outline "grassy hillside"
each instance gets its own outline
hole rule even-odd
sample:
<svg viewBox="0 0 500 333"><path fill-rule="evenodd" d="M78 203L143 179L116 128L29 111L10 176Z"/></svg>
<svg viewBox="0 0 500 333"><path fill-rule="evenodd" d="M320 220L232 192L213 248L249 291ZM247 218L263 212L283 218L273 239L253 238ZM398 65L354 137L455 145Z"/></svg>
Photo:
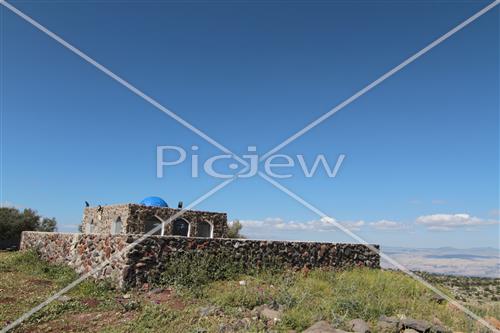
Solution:
<svg viewBox="0 0 500 333"><path fill-rule="evenodd" d="M399 272L359 269L338 272L319 270L304 272L276 271L255 272L251 275L242 275L230 267L217 268L184 262L176 262L167 270L160 285L145 286L145 290L124 292L110 288L106 283L84 282L66 296L43 309L16 331L21 332L216 332L245 331L262 332L272 329L277 331L302 330L319 320L326 320L343 329L349 319L362 318L374 326L381 315L407 317L442 323L456 331L477 332L483 331L460 312L447 304L435 302L432 294L417 282ZM0 253L0 327L14 319L75 278L75 273L64 267L47 265L39 260L33 253ZM469 298L465 305L479 315L500 318L500 302L482 299L473 300ZM279 312L281 317L278 321L259 319L254 308L264 304ZM456 292L447 283L451 280L441 277L434 280L450 295ZM499 280L489 280L492 290L499 287Z"/></svg>

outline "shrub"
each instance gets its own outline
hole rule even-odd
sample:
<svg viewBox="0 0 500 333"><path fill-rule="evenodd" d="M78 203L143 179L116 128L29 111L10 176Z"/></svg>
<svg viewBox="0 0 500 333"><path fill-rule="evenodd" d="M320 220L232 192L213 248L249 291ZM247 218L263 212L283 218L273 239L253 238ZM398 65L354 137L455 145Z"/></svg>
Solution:
<svg viewBox="0 0 500 333"><path fill-rule="evenodd" d="M22 211L12 207L0 207L0 240L4 240L19 239L22 231L45 231L49 232L56 231L56 222L55 218L50 218L40 217L35 210L29 209L25 209Z"/></svg>
<svg viewBox="0 0 500 333"><path fill-rule="evenodd" d="M243 226L239 221L240 220L234 220L229 226L227 234L227 238L237 239L241 239L245 238L244 236L240 234L240 232Z"/></svg>

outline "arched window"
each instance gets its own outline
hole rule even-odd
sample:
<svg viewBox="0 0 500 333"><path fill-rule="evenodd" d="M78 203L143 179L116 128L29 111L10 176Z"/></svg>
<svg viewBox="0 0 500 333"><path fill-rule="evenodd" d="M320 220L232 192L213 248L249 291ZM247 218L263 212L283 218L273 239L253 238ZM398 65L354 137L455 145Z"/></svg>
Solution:
<svg viewBox="0 0 500 333"><path fill-rule="evenodd" d="M155 231L149 234L154 235L160 235L161 233L161 222L158 218L154 217L152 217L152 218L146 221L145 224L145 228L144 232L148 234L151 230L155 229Z"/></svg>
<svg viewBox="0 0 500 333"><path fill-rule="evenodd" d="M197 224L197 237L201 237L212 238L213 236L213 228L212 226L209 222L203 221Z"/></svg>
<svg viewBox="0 0 500 333"><path fill-rule="evenodd" d="M190 229L190 225L189 224L186 220L182 219L177 219L173 221L172 226L172 235L177 236L189 236Z"/></svg>
<svg viewBox="0 0 500 333"><path fill-rule="evenodd" d="M94 233L95 229L94 221L93 219L87 224L87 228L86 232L89 234L90 234Z"/></svg>
<svg viewBox="0 0 500 333"><path fill-rule="evenodd" d="M111 234L121 234L122 232L122 226L123 226L122 222L121 217L118 217L113 223L111 229Z"/></svg>

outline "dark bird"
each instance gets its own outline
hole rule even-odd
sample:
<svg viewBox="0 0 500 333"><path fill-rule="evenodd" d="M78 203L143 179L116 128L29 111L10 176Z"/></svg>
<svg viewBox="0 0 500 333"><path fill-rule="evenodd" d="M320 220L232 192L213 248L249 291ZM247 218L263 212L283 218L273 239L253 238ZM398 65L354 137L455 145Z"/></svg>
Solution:
<svg viewBox="0 0 500 333"><path fill-rule="evenodd" d="M89 202L85 201L85 207L89 207L90 206Z"/></svg>
<svg viewBox="0 0 500 333"><path fill-rule="evenodd" d="M178 206L179 209L182 209L183 207L183 202L181 201L179 201Z"/></svg>

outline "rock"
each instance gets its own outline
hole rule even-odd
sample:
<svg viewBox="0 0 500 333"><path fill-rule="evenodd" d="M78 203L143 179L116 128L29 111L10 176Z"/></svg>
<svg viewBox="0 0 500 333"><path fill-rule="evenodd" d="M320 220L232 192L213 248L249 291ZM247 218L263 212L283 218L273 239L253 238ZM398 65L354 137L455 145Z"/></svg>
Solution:
<svg viewBox="0 0 500 333"><path fill-rule="evenodd" d="M419 333L419 332L413 329L405 329L405 330L401 332L405 333Z"/></svg>
<svg viewBox="0 0 500 333"><path fill-rule="evenodd" d="M57 300L64 303L70 301L71 299L71 297L64 295L62 295L58 297Z"/></svg>
<svg viewBox="0 0 500 333"><path fill-rule="evenodd" d="M246 285L246 281L245 280L241 280L240 282L239 280L239 285L241 286L245 286Z"/></svg>
<svg viewBox="0 0 500 333"><path fill-rule="evenodd" d="M274 310L270 308L266 305L262 305L262 306L255 307L252 311L252 315L256 315L261 319L277 321L281 319L282 312Z"/></svg>
<svg viewBox="0 0 500 333"><path fill-rule="evenodd" d="M348 324L349 329L354 332L359 333L369 333L371 332L369 326L364 320L360 319L353 319L355 320L351 320Z"/></svg>
<svg viewBox="0 0 500 333"><path fill-rule="evenodd" d="M399 332L399 319L395 317L391 317L381 316L377 324L377 331L383 333L395 333Z"/></svg>
<svg viewBox="0 0 500 333"><path fill-rule="evenodd" d="M432 299L430 300L439 304L443 304L446 300L445 298L440 295L436 294L435 294L429 299Z"/></svg>
<svg viewBox="0 0 500 333"><path fill-rule="evenodd" d="M444 326L436 324L432 326L430 330L431 333L452 333L452 331Z"/></svg>
<svg viewBox="0 0 500 333"><path fill-rule="evenodd" d="M332 325L325 321L319 321L313 325L302 332L303 333L345 333L345 331L339 330L334 328Z"/></svg>
<svg viewBox="0 0 500 333"><path fill-rule="evenodd" d="M198 311L199 311L200 318L201 317L205 317L218 312L219 308L215 306L208 306L204 307L200 307Z"/></svg>
<svg viewBox="0 0 500 333"><path fill-rule="evenodd" d="M265 318L267 319L271 319L276 321L281 319L281 314L280 312L266 307L260 312L260 316Z"/></svg>
<svg viewBox="0 0 500 333"><path fill-rule="evenodd" d="M429 332L432 326L429 322L422 320L418 320L410 318L408 318L401 321L401 325L403 329L412 329L418 332Z"/></svg>
<svg viewBox="0 0 500 333"><path fill-rule="evenodd" d="M121 297L123 297L123 299L130 299L131 297L131 295L129 294L125 294Z"/></svg>

